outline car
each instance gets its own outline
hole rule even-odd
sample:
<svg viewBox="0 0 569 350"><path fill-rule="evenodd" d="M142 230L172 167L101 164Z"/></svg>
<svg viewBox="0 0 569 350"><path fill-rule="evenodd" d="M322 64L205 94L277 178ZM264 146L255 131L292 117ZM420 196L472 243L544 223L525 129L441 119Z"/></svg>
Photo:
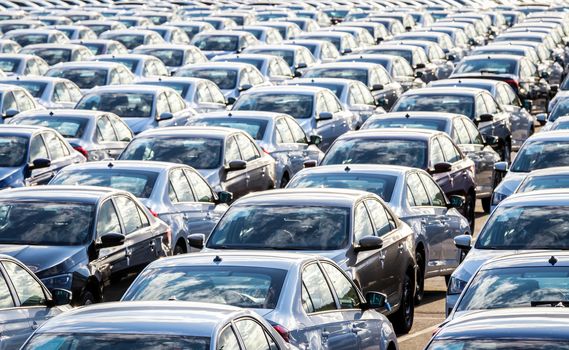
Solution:
<svg viewBox="0 0 569 350"><path fill-rule="evenodd" d="M81 110L93 110L111 112L121 117L135 134L150 129L165 126L174 126L184 122L188 118L196 114L195 110L189 107L178 93L169 87L161 86L137 85L105 86L94 88L84 95L74 108Z"/></svg>
<svg viewBox="0 0 569 350"><path fill-rule="evenodd" d="M544 125L540 131L546 131L550 130L552 126L558 119L563 117L569 114L569 92L561 91L556 96L554 105L551 110L547 113L540 113L536 115L537 121L542 125Z"/></svg>
<svg viewBox="0 0 569 350"><path fill-rule="evenodd" d="M24 47L33 44L44 44L48 43L63 44L67 43L69 40L63 32L53 29L41 28L36 29L22 29L12 30L8 33L4 34L3 38L12 40L18 43L22 47Z"/></svg>
<svg viewBox="0 0 569 350"><path fill-rule="evenodd" d="M413 247L413 230L400 220L378 196L368 192L340 189L311 189L303 188L268 191L249 195L235 202L223 216L206 241L204 235L196 234L190 236L190 246L197 248L204 248L204 252L222 254L227 250L240 249L265 251L275 249L292 252L306 252L330 258L344 270L365 293L372 291L384 293L387 297L387 301L392 307L382 311L390 316L395 329L399 333L408 333L413 324L414 308L413 301L416 282L416 274Z"/></svg>
<svg viewBox="0 0 569 350"><path fill-rule="evenodd" d="M188 77L206 79L211 81L219 87L227 100L229 104L233 104L238 97L244 92L256 86L270 86L272 85L268 79L266 79L256 67L247 63L225 62L209 62L201 64L194 64L188 65L177 70L174 77Z"/></svg>
<svg viewBox="0 0 569 350"><path fill-rule="evenodd" d="M343 26L354 27L362 28L367 30L374 40L375 43L378 44L385 40L390 40L391 36L388 32L386 28L383 24L365 21L345 21L337 25L337 27L345 27Z"/></svg>
<svg viewBox="0 0 569 350"><path fill-rule="evenodd" d="M328 63L333 62L340 58L340 54L334 45L330 42L325 40L311 39L292 39L283 42L283 44L288 45L293 45L302 46L308 49L318 63Z"/></svg>
<svg viewBox="0 0 569 350"><path fill-rule="evenodd" d="M272 28L277 29L283 39L287 40L295 38L303 32L298 24L292 21L288 21L286 18L282 21L272 20L270 21L260 22L264 26Z"/></svg>
<svg viewBox="0 0 569 350"><path fill-rule="evenodd" d="M393 129L384 129L362 130L347 133L339 137L327 151L320 165L355 164L399 165L422 169L432 174L434 178L447 196L460 195L466 198L460 212L468 219L471 229L474 229L475 218L474 213L476 198L476 188L474 162L463 154L458 147L446 133L437 131L418 129L395 128Z"/></svg>
<svg viewBox="0 0 569 350"><path fill-rule="evenodd" d="M69 42L73 44L78 44L87 47L94 55L113 54L123 54L128 53L128 49L121 43L115 40L103 39L99 39L95 40L73 40Z"/></svg>
<svg viewBox="0 0 569 350"><path fill-rule="evenodd" d="M48 65L52 66L58 63L74 61L86 61L92 58L93 56L92 52L87 48L81 45L73 44L58 44L50 43L48 44L39 44L29 45L22 49L19 53L24 54L29 54L38 56L45 60Z"/></svg>
<svg viewBox="0 0 569 350"><path fill-rule="evenodd" d="M569 191L565 189L557 189L553 190L541 190L515 194L502 201L493 211L473 244L472 236L459 236L454 238L456 246L468 253L461 264L452 274L449 283L445 303L445 308L447 315L451 312L468 282L480 266L490 259L509 255L535 251L551 250L555 251L564 250L568 247L567 232L561 223L567 219L568 195Z"/></svg>
<svg viewBox="0 0 569 350"><path fill-rule="evenodd" d="M569 116L565 115L566 116L559 117L554 123L553 121L548 129L549 130L564 130L569 129Z"/></svg>
<svg viewBox="0 0 569 350"><path fill-rule="evenodd" d="M565 130L552 131L537 133L530 137L523 145L510 166L503 162L495 163L495 171L499 172L503 178L499 185L496 187L492 196L492 209L494 209L499 203L512 194L526 175L531 171L562 166L569 166L569 135Z"/></svg>
<svg viewBox="0 0 569 350"><path fill-rule="evenodd" d="M18 53L21 48L21 46L16 42L12 40L6 39L0 39L0 53Z"/></svg>
<svg viewBox="0 0 569 350"><path fill-rule="evenodd" d="M36 125L46 127L57 131L68 141L73 148L80 153L89 161L94 161L112 158L117 158L133 137L133 135L126 123L113 113L93 111L87 111L71 109L60 109L56 110L47 110L23 112L10 120L9 125Z"/></svg>
<svg viewBox="0 0 569 350"><path fill-rule="evenodd" d="M264 54L278 56L284 59L293 73L298 75L297 71L301 72L306 68L316 64L316 60L309 49L301 45L282 44L280 45L260 45L246 49L243 53L252 54Z"/></svg>
<svg viewBox="0 0 569 350"><path fill-rule="evenodd" d="M327 31L334 32L338 32L351 34L356 42L357 46L361 48L372 46L376 43L376 39L364 28L356 26L350 26L345 25L341 26L334 26L326 29Z"/></svg>
<svg viewBox="0 0 569 350"><path fill-rule="evenodd" d="M357 80L365 84L372 93L377 104L387 110L389 110L402 93L403 90L400 84L392 79L388 72L379 64L360 62L342 62L338 63L319 64L306 69L303 73L303 78L337 78Z"/></svg>
<svg viewBox="0 0 569 350"><path fill-rule="evenodd" d="M393 112L373 117L363 125L361 129L405 128L428 129L442 131L448 134L463 153L474 162L476 185L476 197L481 200L485 213L490 211L492 193L500 179L494 173L494 164L500 161L500 155L490 146L498 140L494 137L486 139L480 134L475 125L470 119L462 115L456 114L433 112Z"/></svg>
<svg viewBox="0 0 569 350"><path fill-rule="evenodd" d="M319 148L325 151L335 139L347 131L351 130L356 121L355 115L344 108L338 99L329 89L313 86L286 86L282 85L252 89L242 94L231 109L237 111L259 111L285 113L295 118L307 135L319 135L323 138Z"/></svg>
<svg viewBox="0 0 569 350"><path fill-rule="evenodd" d="M174 255L186 253L190 251L187 239L189 234L196 233L209 233L222 215L227 209L227 205L232 199L232 193L223 191L215 193L205 180L195 169L184 165L164 162L122 161L101 161L73 166L69 166L60 172L51 180L50 185L83 185L109 187L130 192L150 209L152 213L170 226L171 232L170 248Z"/></svg>
<svg viewBox="0 0 569 350"><path fill-rule="evenodd" d="M215 30L230 30L237 27L237 23L233 20L229 18L215 16L211 16L203 17L193 17L192 20L196 20L200 22L204 22L209 24L213 26ZM201 33L206 31L202 31Z"/></svg>
<svg viewBox="0 0 569 350"><path fill-rule="evenodd" d="M234 198L238 198L250 192L267 190L275 187L276 181L274 159L263 151L247 133L236 129L216 127L184 127L159 128L147 131L136 136L126 148L118 159L122 160L162 161L188 165L199 171L215 191L228 191L233 193Z"/></svg>
<svg viewBox="0 0 569 350"><path fill-rule="evenodd" d="M452 196L448 199L429 174L422 170L402 166L380 165L352 164L348 166L342 165L332 165L306 169L301 171L292 179L286 188L344 188L360 190L374 193L379 196L387 203L397 216L413 229L415 237L414 255L417 266L417 290L414 298L420 302L424 295L424 282L426 278L438 276L448 276L460 263L461 253L455 246L451 237L471 233L469 223L454 207L462 207L463 198ZM442 230L437 220L446 224Z"/></svg>
<svg viewBox="0 0 569 350"><path fill-rule="evenodd" d="M454 62L456 58L454 54L445 54L444 50L435 42L424 40L393 40L380 43L383 45L404 45L417 46L423 50L429 61L429 63L433 65L435 70L434 73L436 79L445 79L449 77L454 68Z"/></svg>
<svg viewBox="0 0 569 350"><path fill-rule="evenodd" d="M5 84L18 86L26 89L38 104L46 108L56 109L63 108L73 108L82 95L81 91L78 86L69 80L62 78L27 76L19 76L17 77L8 77L3 80Z"/></svg>
<svg viewBox="0 0 569 350"><path fill-rule="evenodd" d="M108 39L115 40L119 42L125 46L130 52L134 49L139 46L145 45L164 44L165 42L163 38L157 33L151 30L135 29L128 28L130 29L115 30L107 31L99 35L99 39Z"/></svg>
<svg viewBox="0 0 569 350"><path fill-rule="evenodd" d="M302 128L295 119L285 114L269 112L236 111L201 114L188 120L186 126L216 126L240 129L248 133L256 142L264 152L272 156L276 161L276 188L284 188L293 176L304 167L306 162L319 162L323 156L323 152L317 147L321 140L319 136L307 137Z"/></svg>
<svg viewBox="0 0 569 350"><path fill-rule="evenodd" d="M91 350L103 347L136 348L142 350L148 350L165 345L179 349L241 349L245 350L266 349L283 350L292 349L270 325L254 312L234 307L204 303L194 303L175 301L164 301L160 302L129 302L107 303L86 308L80 308L64 314L44 324L22 347L26 350L40 350L46 345L58 350L77 345L82 349ZM85 325L89 325L86 330L80 330Z"/></svg>
<svg viewBox="0 0 569 350"><path fill-rule="evenodd" d="M532 100L527 100L521 101L510 85L505 82L489 79L445 79L436 81L429 83L428 87L464 87L484 89L491 93L497 103L506 111L510 113L511 136L512 148L513 151L518 151L525 140L535 132L535 127L536 117L529 113L532 111Z"/></svg>
<svg viewBox="0 0 569 350"><path fill-rule="evenodd" d="M115 85L128 84L134 81L135 77L123 64L112 62L104 62L83 61L79 62L72 62L60 63L50 68L45 74L48 77L64 78L70 80L78 86L83 94L96 87L109 85L110 86Z"/></svg>
<svg viewBox="0 0 569 350"><path fill-rule="evenodd" d="M234 29L248 32L255 36L255 38L259 40L259 42L270 45L275 44L280 44L283 42L283 38L280 33L277 29L259 24L260 25L254 25L240 26Z"/></svg>
<svg viewBox="0 0 569 350"><path fill-rule="evenodd" d="M230 30L221 31L220 29L215 31L208 31L199 33L194 36L190 43L200 49L206 56L210 60L213 56L235 53L240 53L249 47L251 47L259 44L259 41L251 33L244 31Z"/></svg>
<svg viewBox="0 0 569 350"><path fill-rule="evenodd" d="M190 43L190 39L185 32L180 28L173 26L165 25L158 25L146 26L134 27L130 29L136 29L151 30L157 33L168 43L176 45L186 45Z"/></svg>
<svg viewBox="0 0 569 350"><path fill-rule="evenodd" d="M294 37L294 39L310 39L325 40L331 42L336 48L341 55L349 54L355 51L359 47L358 44L354 38L350 33L343 32L341 31L337 32L321 30L322 31L309 32L300 34Z"/></svg>
<svg viewBox="0 0 569 350"><path fill-rule="evenodd" d="M3 296L1 306L1 317L7 322L2 326L2 330L6 335L2 340L2 346L6 348L19 348L34 331L38 327L45 323L50 318L70 310L69 306L71 295L69 291L60 289L54 290L52 294L40 280L35 276L33 272L18 260L4 254L0 254L0 264L4 273L0 277L0 292Z"/></svg>
<svg viewBox="0 0 569 350"><path fill-rule="evenodd" d="M225 62L246 63L255 66L263 76L273 84L281 84L295 77L294 75L286 62L280 57L272 55L260 54L248 54L233 54L216 56L210 61L217 62ZM299 76L301 72L297 72L296 75Z"/></svg>
<svg viewBox="0 0 569 350"><path fill-rule="evenodd" d="M207 62L208 60L206 56L199 49L192 45L185 45L164 44L160 45L146 45L140 46L133 50L133 53L138 54L151 55L161 60L168 69L171 76L180 68L189 64L198 64Z"/></svg>
<svg viewBox="0 0 569 350"><path fill-rule="evenodd" d="M199 21L195 21L182 21L166 22L167 25L177 27L185 31L190 40L197 34L204 31L211 31L216 29L209 23Z"/></svg>
<svg viewBox="0 0 569 350"><path fill-rule="evenodd" d="M104 19L106 20L92 20L80 21L76 24L86 27L90 29L98 36L102 33L106 31L113 30L118 30L127 29L127 27L122 23L118 21L114 20L110 20Z"/></svg>
<svg viewBox="0 0 569 350"><path fill-rule="evenodd" d="M135 78L141 78L163 76L169 76L170 74L168 69L160 59L150 55L129 53L130 54L112 55L105 55L93 56L90 60L100 62L114 62L123 64L126 67L134 74Z"/></svg>
<svg viewBox="0 0 569 350"><path fill-rule="evenodd" d="M27 90L26 88L14 85L0 84L0 115L1 117L0 124L5 123L11 118L17 115L18 113L33 110L41 110L45 108L38 103Z"/></svg>
<svg viewBox="0 0 569 350"><path fill-rule="evenodd" d="M0 54L0 70L8 76L25 76L29 75L40 76L45 74L49 68L49 65L41 58L37 56L26 54Z"/></svg>
<svg viewBox="0 0 569 350"><path fill-rule="evenodd" d="M69 40L92 40L97 39L98 34L97 34L92 30L88 27L78 24L73 24L71 25L55 25L47 28L55 29L64 33Z"/></svg>
<svg viewBox="0 0 569 350"><path fill-rule="evenodd" d="M549 308L534 307L528 308L492 310L475 312L450 322L433 337L425 349L427 350L446 349L449 345L464 348L477 348L481 346L499 350L511 349L516 350L539 347L541 346L552 349L566 346L568 341L566 335L563 331L567 325L568 313L562 308Z"/></svg>
<svg viewBox="0 0 569 350"><path fill-rule="evenodd" d="M45 27L44 23L40 21L36 20L31 20L21 18L23 19L6 19L0 20L0 32L5 33L13 30L32 29L38 28Z"/></svg>
<svg viewBox="0 0 569 350"><path fill-rule="evenodd" d="M565 179L569 179L569 167L553 167L550 168L531 171L519 184L514 193L521 193L545 189L563 189L568 187Z"/></svg>
<svg viewBox="0 0 569 350"><path fill-rule="evenodd" d="M170 228L163 222L155 217L130 193L113 189L84 186L50 186L28 188L7 189L0 192L0 202L2 227L0 231L0 253L15 256L34 272L50 290L57 289L68 289L73 293L72 305L84 305L102 301L109 298L109 285L112 279L114 284L129 273L136 272L152 261L170 254L169 248ZM26 232L35 232L31 236Z"/></svg>
<svg viewBox="0 0 569 350"><path fill-rule="evenodd" d="M465 54L465 53L461 48L455 47L451 38L448 34L439 32L427 31L418 30L406 33L397 34L393 38L394 41L427 41L432 42L438 44L443 51L446 56L450 59L451 55L456 59L460 60Z"/></svg>
<svg viewBox="0 0 569 350"><path fill-rule="evenodd" d="M385 316L375 310L385 308L385 295L368 291L365 297L347 274L330 259L301 254L242 251L243 252L199 253L165 259L149 265L123 296L122 301L169 300L173 295L179 301L210 302L246 308L252 311L262 311L262 315L285 340L300 348L324 341L322 334L327 329L352 323L353 327L366 330L353 336L348 333L350 329L330 335L325 341L329 348L364 349L372 345L380 349L397 349L397 341L392 326ZM165 287L160 286L159 278L169 280ZM328 316L323 318L319 313L326 310Z"/></svg>
<svg viewBox="0 0 569 350"><path fill-rule="evenodd" d="M116 15L118 16L113 16L108 19L110 19L115 20L125 25L128 29L132 27L143 26L147 26L152 25L152 22L147 18L136 15Z"/></svg>
<svg viewBox="0 0 569 350"><path fill-rule="evenodd" d="M87 20L101 19L103 18L102 14L97 11L83 10L78 9L76 10L67 10L62 12L61 15L67 17L73 21L74 22L82 21Z"/></svg>
<svg viewBox="0 0 569 350"><path fill-rule="evenodd" d="M176 14L171 12L172 11L171 7L166 9L156 11L150 8L148 11L140 10L134 11L134 14L141 17L149 19L153 25L161 25L169 21L176 21L180 19Z"/></svg>
<svg viewBox="0 0 569 350"><path fill-rule="evenodd" d="M410 90L404 93L392 108L393 112L421 111L428 112L444 112L464 115L471 119L477 126L481 134L489 139L493 137L499 137L498 143L493 146L500 155L502 160L509 162L511 157L512 142L511 141L511 134L510 113L504 110L496 101L488 91L474 88L452 87L429 87L424 89Z"/></svg>

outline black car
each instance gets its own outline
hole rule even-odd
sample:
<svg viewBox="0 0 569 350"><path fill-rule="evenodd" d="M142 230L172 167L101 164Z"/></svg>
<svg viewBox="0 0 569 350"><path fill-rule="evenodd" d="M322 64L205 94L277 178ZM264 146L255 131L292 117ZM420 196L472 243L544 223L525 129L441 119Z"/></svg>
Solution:
<svg viewBox="0 0 569 350"><path fill-rule="evenodd" d="M41 187L4 190L0 192L0 253L17 258L30 268L50 290L65 289L73 292L72 304L77 305L89 304L111 299L109 285L119 281L128 274L141 271L148 263L169 254L170 228L163 222L157 219L130 193L113 189L82 186L41 186Z"/></svg>

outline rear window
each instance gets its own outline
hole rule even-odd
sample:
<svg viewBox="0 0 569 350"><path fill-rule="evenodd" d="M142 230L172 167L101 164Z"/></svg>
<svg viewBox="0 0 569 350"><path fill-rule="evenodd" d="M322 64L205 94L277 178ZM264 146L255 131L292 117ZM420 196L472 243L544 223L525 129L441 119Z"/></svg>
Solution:
<svg viewBox="0 0 569 350"><path fill-rule="evenodd" d="M89 120L82 118L60 118L51 116L49 117L21 118L14 119L10 124L35 125L47 127L57 131L66 138L81 138L83 135Z"/></svg>

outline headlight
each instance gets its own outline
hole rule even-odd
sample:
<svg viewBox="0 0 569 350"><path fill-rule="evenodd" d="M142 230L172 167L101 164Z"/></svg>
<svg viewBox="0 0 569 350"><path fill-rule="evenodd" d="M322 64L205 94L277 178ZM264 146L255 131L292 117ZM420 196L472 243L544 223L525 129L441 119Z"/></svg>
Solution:
<svg viewBox="0 0 569 350"><path fill-rule="evenodd" d="M42 279L42 281L46 287L50 290L56 288L66 289L70 289L71 287L72 278L72 274L61 274L63 275L59 275Z"/></svg>
<svg viewBox="0 0 569 350"><path fill-rule="evenodd" d="M492 205L496 206L497 205L502 201L506 199L508 196L505 194L497 192L494 192L492 196Z"/></svg>
<svg viewBox="0 0 569 350"><path fill-rule="evenodd" d="M447 294L451 295L454 294L461 294L467 283L467 282L451 276L448 288Z"/></svg>

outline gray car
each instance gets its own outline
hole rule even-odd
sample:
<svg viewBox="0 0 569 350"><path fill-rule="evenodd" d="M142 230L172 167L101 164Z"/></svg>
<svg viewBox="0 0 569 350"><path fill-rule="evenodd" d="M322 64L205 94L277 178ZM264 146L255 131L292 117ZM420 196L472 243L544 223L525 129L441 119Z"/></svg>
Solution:
<svg viewBox="0 0 569 350"><path fill-rule="evenodd" d="M235 30L217 30L213 31L207 31L196 34L191 40L191 44L196 46L205 54L208 59L220 55L235 53L239 53L250 47L258 45L260 43L250 32Z"/></svg>
<svg viewBox="0 0 569 350"><path fill-rule="evenodd" d="M397 350L397 341L392 326L385 316L375 310L384 307L385 295L369 291L365 297L346 274L332 260L303 254L252 252L199 253L161 260L148 266L130 287L123 297L122 301L168 300L174 297L180 301L210 302L246 308L264 317L288 342L302 349L328 349L345 350L366 349ZM327 329L336 329L333 333L326 337ZM165 286L162 281L167 281Z"/></svg>
<svg viewBox="0 0 569 350"><path fill-rule="evenodd" d="M213 60L211 61L224 62L247 63L255 66L265 78L274 84L280 84L290 80L295 77L285 61L281 57L273 55L261 54L246 54L233 54L217 56L211 59ZM301 74L297 73L298 77Z"/></svg>
<svg viewBox="0 0 569 350"><path fill-rule="evenodd" d="M301 45L285 44L279 45L260 45L246 49L243 53L260 54L267 54L282 57L287 63L292 72L296 74L297 71L301 73L306 68L316 64L316 60L309 49Z"/></svg>
<svg viewBox="0 0 569 350"><path fill-rule="evenodd" d="M313 135L308 138L301 127L295 119L285 114L266 112L242 111L231 111L203 114L188 120L187 126L219 126L240 129L246 132L254 139L264 152L270 154L276 161L276 168L277 188L285 187L292 177L303 168L307 160L317 163L323 158L323 152L317 147L321 140L321 136Z"/></svg>
<svg viewBox="0 0 569 350"><path fill-rule="evenodd" d="M562 189L542 190L516 194L501 202L492 213L473 245L471 236L460 236L455 238L455 243L458 247L468 253L459 267L453 272L448 285L445 308L447 315L451 312L468 282L477 269L486 261L492 258L529 251L556 250L565 250L569 248L569 237L565 224L569 219L569 190Z"/></svg>
<svg viewBox="0 0 569 350"><path fill-rule="evenodd" d="M423 170L400 166L353 164L348 166L342 165L323 166L301 171L292 179L287 188L347 188L368 191L376 194L386 201L397 216L411 227L415 234L415 241L414 254L418 267L416 300L420 301L423 296L425 278L440 276L448 276L459 265L461 256L460 252L454 245L453 238L459 235L472 233L468 222L454 207L460 207L463 199L452 195L449 201L440 188L428 173Z"/></svg>
<svg viewBox="0 0 569 350"><path fill-rule="evenodd" d="M162 45L146 45L140 46L133 50L133 53L151 55L160 59L167 67L171 75L172 75L180 68L188 64L193 64L204 63L208 61L207 57L196 47L191 45L160 44Z"/></svg>
<svg viewBox="0 0 569 350"><path fill-rule="evenodd" d="M33 332L38 327L54 316L72 309L68 306L63 306L70 303L71 295L69 291L63 290L55 290L52 294L38 278L24 264L9 256L1 254L0 259L0 269L2 273L0 277L0 289L2 297L0 317L2 324L0 330L3 334L0 345L4 349L18 349Z"/></svg>
<svg viewBox="0 0 569 350"><path fill-rule="evenodd" d="M105 161L66 167L51 181L49 185L84 185L109 187L127 191L133 194L159 218L168 224L172 230L171 249L174 254L180 254L188 252L187 235L194 233L209 233L222 215L228 209L226 203L230 202L232 198L231 193L222 191L216 194L199 173L191 167L174 163L133 161Z"/></svg>
<svg viewBox="0 0 569 350"><path fill-rule="evenodd" d="M48 70L45 75L49 77L58 77L67 79L73 81L81 90L83 94L91 89L96 87L110 85L129 84L133 82L135 77L123 64L114 62L100 62L84 61L82 62L73 62L59 63Z"/></svg>
<svg viewBox="0 0 569 350"><path fill-rule="evenodd" d="M190 246L220 253L228 249L279 250L296 252L300 251L325 256L339 264L364 292L377 291L384 293L390 306L381 311L390 316L396 330L401 333L407 333L412 327L414 311L413 301L416 283L416 265L413 252L414 236L412 229L398 218L379 196L367 192L341 189L311 189L304 188L269 191L250 195L234 203L221 219L205 243L204 235L190 235Z"/></svg>
<svg viewBox="0 0 569 350"><path fill-rule="evenodd" d="M115 40L121 43L130 51L131 51L140 46L145 45L164 44L165 42L163 38L157 33L151 30L136 29L132 29L128 29L116 30L112 30L104 32L99 35L99 39L108 39Z"/></svg>
<svg viewBox="0 0 569 350"><path fill-rule="evenodd" d="M50 43L46 44L40 44L28 45L18 53L35 55L45 60L48 65L54 65L61 62L80 61L86 61L93 57L92 52L86 47L76 44L71 44Z"/></svg>
<svg viewBox="0 0 569 350"><path fill-rule="evenodd" d="M73 108L82 96L82 92L78 86L70 80L62 78L31 76L20 76L18 77L11 77L3 79L2 82L6 84L19 86L27 90L41 106L52 109L69 108Z"/></svg>

